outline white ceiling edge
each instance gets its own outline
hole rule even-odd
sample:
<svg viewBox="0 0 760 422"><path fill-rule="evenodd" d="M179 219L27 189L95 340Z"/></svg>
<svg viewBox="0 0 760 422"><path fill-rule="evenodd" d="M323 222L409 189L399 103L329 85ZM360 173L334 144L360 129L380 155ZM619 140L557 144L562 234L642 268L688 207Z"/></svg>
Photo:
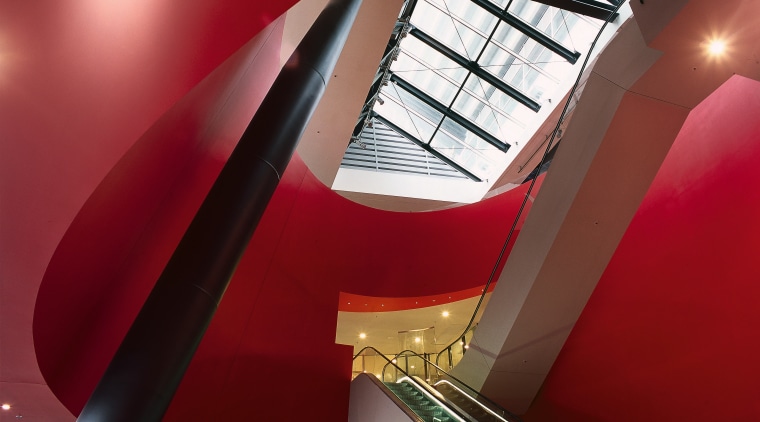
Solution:
<svg viewBox="0 0 760 422"><path fill-rule="evenodd" d="M434 178L422 175L378 172L344 168L339 168L335 180L332 186L333 190L374 194L470 204L480 201L488 190L490 183L473 181L469 179Z"/></svg>

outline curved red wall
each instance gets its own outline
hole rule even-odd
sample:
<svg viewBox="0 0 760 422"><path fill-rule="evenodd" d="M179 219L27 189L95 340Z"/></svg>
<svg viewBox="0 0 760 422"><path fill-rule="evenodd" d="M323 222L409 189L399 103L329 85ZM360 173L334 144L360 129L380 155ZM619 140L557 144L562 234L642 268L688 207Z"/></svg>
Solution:
<svg viewBox="0 0 760 422"><path fill-rule="evenodd" d="M296 156L289 167L262 220L167 415L167 420L266 419L283 420L283 409L308 409L308 413L346 419L351 348L334 344L339 293L343 291L367 296L415 297L478 289L485 283L525 194L526 186L478 204L442 211L418 214L381 211L354 204L322 185ZM216 175L276 72L282 26L276 26L247 44L165 113L127 152L102 181L78 213L55 251L40 287L35 311L34 334L39 366L49 386L71 411L78 414Z"/></svg>

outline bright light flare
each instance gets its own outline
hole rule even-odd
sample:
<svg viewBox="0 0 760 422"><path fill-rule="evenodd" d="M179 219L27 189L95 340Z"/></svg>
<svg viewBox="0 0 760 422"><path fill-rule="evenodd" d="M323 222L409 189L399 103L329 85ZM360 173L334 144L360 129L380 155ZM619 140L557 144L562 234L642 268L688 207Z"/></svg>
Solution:
<svg viewBox="0 0 760 422"><path fill-rule="evenodd" d="M724 53L726 49L726 44L724 40L718 39L713 39L708 42L707 46L707 50L710 55L715 56L719 56Z"/></svg>
<svg viewBox="0 0 760 422"><path fill-rule="evenodd" d="M360 333L359 336L360 339L366 339L367 336L366 333Z"/></svg>

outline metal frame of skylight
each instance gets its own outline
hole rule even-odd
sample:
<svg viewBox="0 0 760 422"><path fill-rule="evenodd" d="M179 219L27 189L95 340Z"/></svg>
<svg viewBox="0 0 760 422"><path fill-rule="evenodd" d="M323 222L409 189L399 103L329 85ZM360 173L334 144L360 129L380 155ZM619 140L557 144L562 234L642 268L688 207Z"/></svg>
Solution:
<svg viewBox="0 0 760 422"><path fill-rule="evenodd" d="M492 103L488 102L488 99L481 97L475 92L464 86L463 90L485 106L491 107L494 112L517 125L523 127L524 123L520 121L510 114L497 107L493 107ZM462 85L460 83L443 72L435 68L420 58L400 48L400 52L404 54L412 60L416 62L454 86ZM548 77L554 82L560 82L549 74L544 75ZM398 74L393 72L391 70L391 74ZM544 70L541 74L545 74Z"/></svg>
<svg viewBox="0 0 760 422"><path fill-rule="evenodd" d="M445 156L442 152L435 148L431 145L436 133L440 132L449 137L455 140L455 135L447 130L445 127L438 127L431 136L430 140L425 141L405 130L405 134L413 137L414 143L428 145L436 151ZM465 142L458 141L462 148L467 150L492 164L492 161L480 151ZM405 108L407 112L412 114L416 117L433 126L440 126L437 122L433 122L427 117L412 108ZM406 107L401 98L397 99L387 94L383 94L387 100L401 107ZM441 121L448 118L458 124L458 122L453 120L450 116L444 114L438 110L433 110L441 114ZM390 119L378 113L372 114L383 118L383 122ZM400 128L399 124L394 123L394 127ZM457 168L463 168L459 163ZM411 95L415 94L407 91ZM418 132L419 136L422 134ZM470 130L465 127L464 129ZM421 99L419 101L425 101Z"/></svg>
<svg viewBox="0 0 760 422"><path fill-rule="evenodd" d="M472 74L537 113L541 105L513 86L487 71L476 62L465 58L460 54L418 28L414 28L409 22L418 0L407 0L387 46L384 56L352 135L351 141L361 145L360 135L374 116L381 118L390 127L401 129L404 136L408 136L411 141L474 180L482 180L470 171L450 159L430 145L446 118L503 152L507 151L509 144L500 140L470 120L453 110L454 101L463 90L493 112L506 117L511 121L519 123L513 116L506 114L490 103L489 96L474 95L463 87L467 82L453 84L459 86L459 91L448 106L430 96L421 89L391 73L390 67L400 51L401 39L410 34ZM443 115L430 139L426 142L414 136L372 110L383 87L394 82L407 92ZM511 0L503 9L487 0L469 0L473 4L479 7L573 65L581 55L578 51L573 52L535 27L509 12ZM487 41L483 48L487 47L489 41L493 41L495 46L552 80L556 79L543 69L505 46L491 35L483 38ZM598 2L591 0L560 0L564 2L579 2L599 8ZM477 152L474 148L461 140L456 140L466 147ZM456 16L451 17L462 25L464 23ZM536 0L540 3L546 4L550 1ZM482 31L476 30L476 34L483 35ZM607 6L601 2L602 10ZM411 111L405 105L401 104L406 110ZM411 58L416 59L413 54L408 54ZM471 25L465 25L472 30ZM482 154L478 154L488 161Z"/></svg>
<svg viewBox="0 0 760 422"><path fill-rule="evenodd" d="M516 100L523 105L536 112L540 109L540 105L530 97L489 72L481 68L479 64L464 57L430 35L417 28L411 28L408 33L423 42L460 66Z"/></svg>
<svg viewBox="0 0 760 422"><path fill-rule="evenodd" d="M510 146L489 133L472 121L455 111L450 107L448 107L396 74L391 73L390 82L395 84L443 115L443 118L448 118L455 122L476 135L503 152Z"/></svg>

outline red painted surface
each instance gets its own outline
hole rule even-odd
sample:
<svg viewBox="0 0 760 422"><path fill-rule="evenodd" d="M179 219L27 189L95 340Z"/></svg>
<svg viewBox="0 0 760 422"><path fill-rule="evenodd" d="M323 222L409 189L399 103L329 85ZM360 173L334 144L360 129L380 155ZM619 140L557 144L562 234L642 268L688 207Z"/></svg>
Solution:
<svg viewBox="0 0 760 422"><path fill-rule="evenodd" d="M56 250L40 287L35 318L35 344L41 369L49 385L74 412L83 405L165 264L224 162L277 74L282 28L281 22L266 30L227 61L167 112L158 122L141 137L104 179L82 208ZM77 280L78 288L72 288L71 280ZM69 387L75 379L80 388Z"/></svg>
<svg viewBox="0 0 760 422"><path fill-rule="evenodd" d="M166 420L263 419L297 419L304 415L289 413L295 408L341 420L346 418L352 348L333 344L340 291L368 296L405 297L436 295L482 288L525 194L526 186L473 206L422 214L395 213L370 209L347 201L321 184L297 157L288 169L172 404ZM57 248L41 284L35 310L34 333L39 365L50 387L74 414L81 409L229 152L230 143L240 135L273 75L277 63L279 28L268 42L251 42L173 106L118 161L77 214ZM251 65L248 75L240 72Z"/></svg>
<svg viewBox="0 0 760 422"><path fill-rule="evenodd" d="M760 244L760 174L756 169L760 154L760 83L735 76L694 110L689 117L547 379L525 421L565 421L720 420L747 421L760 419L760 360L760 336L756 335L760 326L760 265L756 259Z"/></svg>
<svg viewBox="0 0 760 422"><path fill-rule="evenodd" d="M106 2L6 2L0 6L0 24L4 34L0 91L0 251L2 278L0 317L3 330L2 381L42 384L36 373L38 362L51 386L70 409L77 411L171 250L223 159L225 139L197 153L167 144L140 144L150 137L200 127L214 119L206 112L180 119L176 110L214 109L210 95L224 90L206 86L206 95L187 93L292 2L205 2L186 3L134 1L135 16L101 9ZM759 176L752 168L759 157L760 88L753 82L735 78L693 113L553 369L526 420L760 420L757 402L760 311L756 311L758 268L753 259L758 246ZM430 296L480 287L487 277L524 191L463 208L424 214L399 214L368 209L347 201L324 188L297 159L290 166L168 413L167 420L299 419L318 412L345 420L350 349L333 344L339 292L387 297ZM31 312L35 312L36 354L31 345ZM155 178L180 174L187 177L177 184ZM172 151L182 153L184 163L164 159ZM296 384L303 394L288 396L281 392ZM54 250L56 255L43 284L39 285ZM221 135L238 123L216 127ZM229 84L230 72L215 81ZM163 117L142 139L140 135Z"/></svg>
<svg viewBox="0 0 760 422"><path fill-rule="evenodd" d="M14 405L13 411L0 414L0 419L21 414L28 419L61 421L71 417L50 392L39 370L36 353L63 354L65 350L34 350L32 328L37 292L50 258L80 209L106 175L154 122L227 58L296 0L267 2L199 0L190 3L162 1L106 2L86 0L42 0L33 2L0 2L0 211L0 397ZM76 291L77 277L68 280L69 290ZM59 299L66 300L71 292L65 292Z"/></svg>
<svg viewBox="0 0 760 422"><path fill-rule="evenodd" d="M482 294L484 286L477 286L471 288L434 295L406 297L381 297L360 295L343 292L340 293L338 310L345 312L383 312L407 310L439 305L472 298ZM496 284L493 282L489 288L489 292L492 292ZM503 263L499 266L503 268Z"/></svg>

